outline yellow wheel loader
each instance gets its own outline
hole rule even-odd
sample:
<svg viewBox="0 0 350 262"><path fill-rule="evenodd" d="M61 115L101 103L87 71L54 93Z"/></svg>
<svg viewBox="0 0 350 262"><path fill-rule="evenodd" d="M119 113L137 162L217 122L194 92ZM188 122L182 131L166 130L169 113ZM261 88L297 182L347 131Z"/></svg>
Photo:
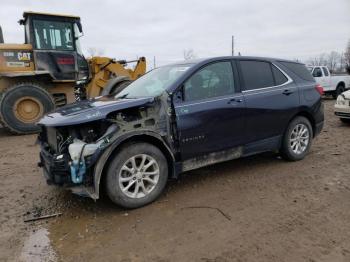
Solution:
<svg viewBox="0 0 350 262"><path fill-rule="evenodd" d="M79 39L83 34L80 18L76 16L31 12L24 12L23 17L19 22L25 28L25 44L5 44L2 32L0 27L0 124L15 134L27 134L39 131L35 123L46 113L57 107L63 106L76 100L117 93L125 87L132 81L144 74L146 70L146 62L144 57L134 61L116 60L106 57L93 57L85 60L80 48ZM137 62L133 69L126 68L130 62Z"/></svg>

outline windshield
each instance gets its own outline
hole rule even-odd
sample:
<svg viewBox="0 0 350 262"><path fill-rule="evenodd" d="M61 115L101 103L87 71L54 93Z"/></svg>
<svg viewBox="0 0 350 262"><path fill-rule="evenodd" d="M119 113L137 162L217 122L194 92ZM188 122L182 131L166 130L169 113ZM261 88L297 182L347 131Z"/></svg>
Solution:
<svg viewBox="0 0 350 262"><path fill-rule="evenodd" d="M36 49L57 50L74 50L72 28L72 24L68 22L63 22L40 20L33 20L35 39Z"/></svg>
<svg viewBox="0 0 350 262"><path fill-rule="evenodd" d="M166 66L154 69L135 81L130 84L126 88L116 95L116 98L127 98L150 97L154 97L159 95L162 93L181 76L182 76L184 72L188 70L191 66L189 63L185 65L178 65Z"/></svg>

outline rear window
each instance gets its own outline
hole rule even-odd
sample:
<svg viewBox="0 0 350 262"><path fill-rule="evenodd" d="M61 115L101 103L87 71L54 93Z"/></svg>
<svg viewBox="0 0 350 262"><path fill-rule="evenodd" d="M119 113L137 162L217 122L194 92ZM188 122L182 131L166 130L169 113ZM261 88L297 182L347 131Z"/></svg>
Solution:
<svg viewBox="0 0 350 262"><path fill-rule="evenodd" d="M325 76L329 76L328 70L324 67L322 69Z"/></svg>
<svg viewBox="0 0 350 262"><path fill-rule="evenodd" d="M275 85L274 83L274 79L271 68L270 63L262 61L246 61L242 60L241 62L240 60L240 65L244 82L246 91L247 90L252 90L267 87L271 87Z"/></svg>
<svg viewBox="0 0 350 262"><path fill-rule="evenodd" d="M272 69L275 80L275 85L281 85L287 82L288 80L288 79L279 69L274 66L272 66Z"/></svg>
<svg viewBox="0 0 350 262"><path fill-rule="evenodd" d="M278 62L285 66L291 71L297 75L301 78L308 81L314 81L314 79L305 65L298 63L290 62L280 61Z"/></svg>

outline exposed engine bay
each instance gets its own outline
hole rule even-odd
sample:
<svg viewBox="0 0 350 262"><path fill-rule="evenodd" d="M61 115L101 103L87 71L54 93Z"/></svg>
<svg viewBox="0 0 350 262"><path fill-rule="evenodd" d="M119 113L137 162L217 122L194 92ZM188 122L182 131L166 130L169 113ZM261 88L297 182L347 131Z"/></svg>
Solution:
<svg viewBox="0 0 350 262"><path fill-rule="evenodd" d="M87 188L93 187L94 179L94 166L106 148L107 148L124 135L137 130L146 130L155 131L159 134L166 136L168 128L167 114L162 101L158 100L141 106L128 108L108 113L105 118L74 125L52 126L42 125L42 131L38 138L41 148L40 161L39 166L43 167L45 176L49 184L54 184L69 187L83 186ZM68 109L62 109L62 116ZM85 117L91 118L91 114L85 114ZM84 106L80 106L83 110L90 107ZM74 115L70 111L67 115ZM96 113L96 109L94 115L102 116Z"/></svg>

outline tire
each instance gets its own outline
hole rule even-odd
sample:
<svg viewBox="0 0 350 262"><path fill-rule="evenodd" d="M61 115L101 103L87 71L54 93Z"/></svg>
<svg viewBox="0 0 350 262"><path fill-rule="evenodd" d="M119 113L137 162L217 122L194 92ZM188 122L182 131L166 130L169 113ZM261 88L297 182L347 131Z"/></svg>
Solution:
<svg viewBox="0 0 350 262"><path fill-rule="evenodd" d="M39 132L40 128L36 124L44 115L54 109L55 107L54 101L51 95L44 89L37 84L29 83L21 83L13 86L5 90L5 91L2 95L0 102L0 120L2 124L6 129L15 134L29 134Z"/></svg>
<svg viewBox="0 0 350 262"><path fill-rule="evenodd" d="M111 201L120 206L129 209L142 207L154 201L161 194L164 189L168 179L168 166L166 158L158 148L148 143L135 143L126 145L110 160L110 164L107 170L106 185L106 191ZM142 166L143 156L145 158L144 165L147 169L136 173L136 169ZM132 158L135 158L134 173L133 171ZM154 163L147 167L153 159ZM152 184L149 179L150 179L154 182ZM142 189L142 184L144 185L144 189ZM154 175L148 175L152 173Z"/></svg>
<svg viewBox="0 0 350 262"><path fill-rule="evenodd" d="M335 91L332 95L333 98L335 99L341 94L345 91L345 88L343 84L338 84L338 85Z"/></svg>
<svg viewBox="0 0 350 262"><path fill-rule="evenodd" d="M283 158L289 161L295 161L302 160L306 155L309 151L312 143L313 135L313 130L310 122L306 117L298 116L291 121L288 126L283 137L282 146L280 152ZM304 135L300 134L304 132ZM308 139L305 138L308 137ZM294 141L291 140L294 139Z"/></svg>
<svg viewBox="0 0 350 262"><path fill-rule="evenodd" d="M111 90L110 95L115 95L122 91L124 89L131 83L133 82L130 80L125 80L125 81L118 83L114 86L113 87Z"/></svg>
<svg viewBox="0 0 350 262"><path fill-rule="evenodd" d="M341 122L342 122L346 124L350 124L350 119L346 118L340 118Z"/></svg>

